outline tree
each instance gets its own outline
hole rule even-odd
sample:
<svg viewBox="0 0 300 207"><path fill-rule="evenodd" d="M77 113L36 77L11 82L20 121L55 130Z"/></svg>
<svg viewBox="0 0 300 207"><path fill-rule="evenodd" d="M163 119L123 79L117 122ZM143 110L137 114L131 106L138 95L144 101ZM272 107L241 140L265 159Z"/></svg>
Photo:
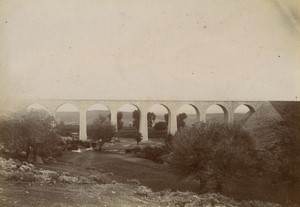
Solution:
<svg viewBox="0 0 300 207"><path fill-rule="evenodd" d="M119 131L123 126L123 122L122 120L123 116L123 113L122 112L118 112L117 115L117 127Z"/></svg>
<svg viewBox="0 0 300 207"><path fill-rule="evenodd" d="M26 154L27 161L32 154L34 160L39 156L46 156L51 154L58 146L61 140L56 133L55 125L55 121L54 117L50 115L47 111L43 110L32 110L28 111L19 111L13 114L5 119L1 120L0 127L0 131L1 141L5 148L16 154L18 154L25 150Z"/></svg>
<svg viewBox="0 0 300 207"><path fill-rule="evenodd" d="M168 124L169 118L169 114L167 112L165 115L164 113L164 117L166 124L167 126Z"/></svg>
<svg viewBox="0 0 300 207"><path fill-rule="evenodd" d="M153 127L153 124L156 118L156 115L152 112L148 112L147 115L147 126L149 127Z"/></svg>
<svg viewBox="0 0 300 207"><path fill-rule="evenodd" d="M101 142L106 143L104 142L109 142L113 136L115 131L115 126L110 123L112 122L105 120L104 122L103 120L100 115L99 118L95 120L93 124L93 128L95 129L95 136L92 137L93 142L94 141L98 141L101 140Z"/></svg>
<svg viewBox="0 0 300 207"><path fill-rule="evenodd" d="M187 117L186 113L182 113L178 115L177 116L177 127L178 129L181 128L185 127L185 121L184 121Z"/></svg>
<svg viewBox="0 0 300 207"><path fill-rule="evenodd" d="M231 126L213 123L209 124L196 125L190 128L184 128L177 132L173 141L173 152L170 158L169 163L174 172L182 177L193 176L200 181L200 190L203 192L214 191L222 193L224 181L228 178L232 178L238 174L246 174L253 171L257 165L257 155L251 138L243 129L238 126Z"/></svg>
<svg viewBox="0 0 300 207"><path fill-rule="evenodd" d="M139 129L140 119L140 111L139 110L135 110L132 112L133 122L133 127L137 128L138 129Z"/></svg>
<svg viewBox="0 0 300 207"><path fill-rule="evenodd" d="M142 138L142 137L141 133L137 132L138 133L134 133L132 138L134 138L136 140L137 144L138 146L140 142L141 142Z"/></svg>

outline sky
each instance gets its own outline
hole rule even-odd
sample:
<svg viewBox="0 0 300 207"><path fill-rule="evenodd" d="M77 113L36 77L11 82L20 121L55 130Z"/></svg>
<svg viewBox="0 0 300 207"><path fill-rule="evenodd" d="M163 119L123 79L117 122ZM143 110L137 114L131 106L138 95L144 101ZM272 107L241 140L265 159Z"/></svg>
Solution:
<svg viewBox="0 0 300 207"><path fill-rule="evenodd" d="M224 0L108 0L26 0L0 0L0 98L77 99L106 99L211 100L300 100L300 2L296 0Z"/></svg>

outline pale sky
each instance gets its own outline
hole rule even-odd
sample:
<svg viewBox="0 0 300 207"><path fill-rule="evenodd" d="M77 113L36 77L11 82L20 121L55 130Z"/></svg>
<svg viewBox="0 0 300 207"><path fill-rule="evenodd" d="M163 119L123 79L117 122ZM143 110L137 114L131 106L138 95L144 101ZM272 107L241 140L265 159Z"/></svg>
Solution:
<svg viewBox="0 0 300 207"><path fill-rule="evenodd" d="M29 98L90 99L182 99L205 100L295 100L300 97L300 0L183 0L53 0L49 1L43 0L0 0L0 97Z"/></svg>

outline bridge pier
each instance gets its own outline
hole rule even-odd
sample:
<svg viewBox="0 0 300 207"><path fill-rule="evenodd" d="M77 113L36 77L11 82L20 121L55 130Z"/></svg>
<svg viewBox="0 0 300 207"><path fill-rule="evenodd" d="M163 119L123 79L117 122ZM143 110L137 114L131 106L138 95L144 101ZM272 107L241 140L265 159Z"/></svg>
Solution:
<svg viewBox="0 0 300 207"><path fill-rule="evenodd" d="M169 113L168 124L168 133L174 135L175 135L175 134L177 130L177 118L176 109L172 110L171 109Z"/></svg>
<svg viewBox="0 0 300 207"><path fill-rule="evenodd" d="M148 133L147 118L147 110L141 110L140 108L140 116L139 131L141 133L142 137L142 141L148 141Z"/></svg>
<svg viewBox="0 0 300 207"><path fill-rule="evenodd" d="M227 116L227 123L229 124L233 124L234 122L234 111L233 110L229 110Z"/></svg>
<svg viewBox="0 0 300 207"><path fill-rule="evenodd" d="M115 130L118 131L117 122L117 111L119 110L112 108L110 108L110 120L111 124L115 125Z"/></svg>
<svg viewBox="0 0 300 207"><path fill-rule="evenodd" d="M86 110L84 109L80 109L80 120L79 135L79 139L83 141L87 140L87 130L86 115Z"/></svg>

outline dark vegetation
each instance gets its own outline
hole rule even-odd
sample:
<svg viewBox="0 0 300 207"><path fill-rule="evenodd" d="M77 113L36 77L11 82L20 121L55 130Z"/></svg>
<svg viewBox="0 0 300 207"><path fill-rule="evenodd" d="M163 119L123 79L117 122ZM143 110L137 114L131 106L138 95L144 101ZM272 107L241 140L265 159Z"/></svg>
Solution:
<svg viewBox="0 0 300 207"><path fill-rule="evenodd" d="M172 169L181 177L194 176L200 183L199 187L202 192L222 192L225 178L240 175L248 175L254 171L259 169L259 163L254 146L248 134L238 126L231 126L220 124L212 123L210 124L200 124L188 129L184 128L177 133L173 142L173 152L170 158L169 163Z"/></svg>
<svg viewBox="0 0 300 207"><path fill-rule="evenodd" d="M57 154L57 152L62 150L60 146L61 140L59 136L57 136L54 117L50 116L46 111L40 110L31 110L29 111L20 111L13 114L11 116L2 118L0 125L0 138L1 143L7 151L8 150L11 154L17 155L21 155L22 152L25 152L25 156L27 160L31 159L36 160L39 155L43 157L55 154Z"/></svg>

